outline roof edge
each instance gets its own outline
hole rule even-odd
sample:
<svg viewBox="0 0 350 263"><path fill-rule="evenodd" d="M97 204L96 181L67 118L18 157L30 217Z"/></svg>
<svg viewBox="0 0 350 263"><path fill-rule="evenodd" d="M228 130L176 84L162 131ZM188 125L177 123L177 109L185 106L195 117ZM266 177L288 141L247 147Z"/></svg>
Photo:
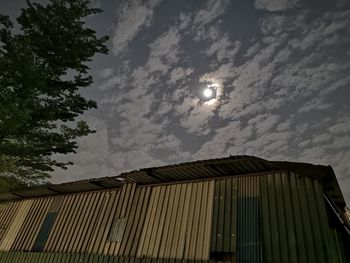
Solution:
<svg viewBox="0 0 350 263"><path fill-rule="evenodd" d="M342 211L345 211L345 201L334 172L331 166L320 165L316 165L308 163L280 161L269 161L258 157L245 155L239 155L215 159L201 160L191 162L175 164L158 167L145 168L128 172L122 173L116 176L89 179L58 184L46 184L30 188L22 189L16 189L10 192L0 193L0 201L4 201L28 198L92 191L119 188L124 182L131 182L143 185L165 182L186 181L190 177L193 179L202 179L211 177L226 176L230 169L233 171L230 175L241 175L259 172L279 170L284 170L297 173L301 176L305 176L319 181L323 186L327 193ZM203 178L200 172L206 172L208 176Z"/></svg>

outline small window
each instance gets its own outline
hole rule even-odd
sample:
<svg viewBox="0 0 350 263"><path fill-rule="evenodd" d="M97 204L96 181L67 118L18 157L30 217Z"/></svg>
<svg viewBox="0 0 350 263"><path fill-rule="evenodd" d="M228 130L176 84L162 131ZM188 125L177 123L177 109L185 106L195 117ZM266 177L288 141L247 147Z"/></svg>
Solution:
<svg viewBox="0 0 350 263"><path fill-rule="evenodd" d="M124 232L126 224L126 217L122 218L119 218L114 220L113 224L112 224L109 236L109 240L112 242L121 242Z"/></svg>

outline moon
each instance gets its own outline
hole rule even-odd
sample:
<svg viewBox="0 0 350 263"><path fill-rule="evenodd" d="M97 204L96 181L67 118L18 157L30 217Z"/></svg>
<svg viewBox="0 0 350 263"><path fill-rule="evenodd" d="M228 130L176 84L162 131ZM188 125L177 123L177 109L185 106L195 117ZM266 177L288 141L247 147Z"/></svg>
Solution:
<svg viewBox="0 0 350 263"><path fill-rule="evenodd" d="M207 88L203 91L203 95L207 98L211 98L213 94L213 93L212 89L208 88Z"/></svg>

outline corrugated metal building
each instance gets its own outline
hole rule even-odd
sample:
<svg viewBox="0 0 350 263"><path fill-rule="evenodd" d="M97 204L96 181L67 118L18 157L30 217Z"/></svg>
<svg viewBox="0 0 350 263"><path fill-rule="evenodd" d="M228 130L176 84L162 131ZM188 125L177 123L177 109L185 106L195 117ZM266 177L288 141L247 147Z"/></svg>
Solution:
<svg viewBox="0 0 350 263"><path fill-rule="evenodd" d="M350 244L349 223L344 214L345 203L334 173L331 167L289 162L273 162L250 156L236 156L226 158L144 169L111 177L41 187L8 193L0 193L0 262L118 262L122 263L145 262L207 262L211 261L240 262L350 262L345 246Z"/></svg>

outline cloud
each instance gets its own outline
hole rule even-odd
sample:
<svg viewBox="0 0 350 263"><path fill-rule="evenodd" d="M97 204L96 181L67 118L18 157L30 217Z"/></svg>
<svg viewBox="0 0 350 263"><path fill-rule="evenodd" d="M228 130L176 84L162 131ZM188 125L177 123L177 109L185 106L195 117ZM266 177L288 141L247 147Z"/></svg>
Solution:
<svg viewBox="0 0 350 263"><path fill-rule="evenodd" d="M206 40L209 41L210 45L209 46L204 52L207 56L211 56L216 55L217 60L218 62L222 62L223 60L232 61L239 50L240 46L241 46L241 42L237 41L234 43L232 43L228 34L222 33L218 27L216 26L211 26L207 35Z"/></svg>
<svg viewBox="0 0 350 263"><path fill-rule="evenodd" d="M175 63L179 61L180 43L181 39L179 30L176 26L171 28L162 34L155 40L149 45L150 51L149 59L145 66L150 73L157 72L166 73L169 69L173 67Z"/></svg>
<svg viewBox="0 0 350 263"><path fill-rule="evenodd" d="M205 40L209 38L213 38L217 30L216 27L222 22L218 19L226 13L231 2L227 0L222 0L218 1L214 0L210 0L206 2L203 8L202 8L194 14L194 17L192 25L192 31L191 31L194 35L193 40L199 42Z"/></svg>
<svg viewBox="0 0 350 263"><path fill-rule="evenodd" d="M254 155L268 159L312 162L333 165L341 183L349 185L346 175L350 170L346 160L350 148L348 107L346 100L350 66L344 47L350 44L348 10L335 9L323 14L305 10L282 12L299 5L299 1L255 1L263 10L280 12L267 12L256 11L256 19L250 24L244 24L244 34L232 26L230 1L208 0L199 6L189 5L168 17L161 15L169 24L156 25L151 22L159 18L155 12L158 2L142 1L123 3L116 30L122 30L122 24L134 19L129 33L120 34L121 48L117 53L114 66L107 66L99 72L96 84L100 109L99 116L104 124L91 142L84 141L72 171L82 177L84 173L96 178L99 169L104 174L180 162L242 154ZM207 85L216 89L216 98L206 102L201 99L200 90ZM148 35L140 45L129 44L144 33ZM132 10L139 10L143 15L132 17ZM99 156L94 163L95 148Z"/></svg>
<svg viewBox="0 0 350 263"><path fill-rule="evenodd" d="M322 44L326 40L321 37L325 30L327 37L337 36L339 30L348 30L350 23L345 17L346 10L339 12L331 12L323 15L323 19L315 19L305 30L306 14L301 13L293 17L281 15L267 15L261 21L261 31L263 35L261 43L252 45L246 52L246 61L240 65L228 67L224 71L220 70L222 76L233 79L232 83L226 82L225 89L228 93L228 99L224 101L219 109L219 114L223 119L233 116L239 117L250 113L255 115L257 111L279 109L288 97L288 103L298 105L299 112L309 112L313 110L323 110L331 108L333 105L327 101L329 94L340 88L345 87L349 81L346 73L350 68L350 63L339 63L339 58L337 54L329 52L329 48ZM344 37L341 42L335 44L341 46L350 41ZM332 26L335 22L337 26Z"/></svg>
<svg viewBox="0 0 350 263"><path fill-rule="evenodd" d="M108 166L108 161L110 149L109 140L108 142L109 132L106 122L100 119L90 117L86 119L88 124L91 128L96 130L96 133L86 136L78 138L78 150L76 154L61 155L57 155L57 159L64 162L69 161L73 162L75 164L68 167L68 170L64 170L57 168L53 174L51 181L55 183L78 180L82 178L86 178L86 175L93 177L112 176L116 172Z"/></svg>
<svg viewBox="0 0 350 263"><path fill-rule="evenodd" d="M312 110L325 110L330 108L331 106L332 108L332 104L323 102L323 98L315 98L311 100L306 104L304 105L300 108L299 108L298 112L303 113L308 112Z"/></svg>
<svg viewBox="0 0 350 263"><path fill-rule="evenodd" d="M247 121L249 125L253 125L255 126L257 135L260 136L264 134L270 130L277 124L280 119L280 116L276 115L266 114L260 114Z"/></svg>
<svg viewBox="0 0 350 263"><path fill-rule="evenodd" d="M199 135L204 135L209 133L212 128L208 124L210 120L214 115L214 111L217 105L211 104L201 102L198 98L187 98L178 106L174 109L179 113L180 123L184 128L186 128L188 133Z"/></svg>
<svg viewBox="0 0 350 263"><path fill-rule="evenodd" d="M128 45L135 37L141 29L148 27L152 24L152 19L154 14L154 10L161 0L150 0L146 1L137 0L133 1L128 1L124 3L118 11L118 17L115 31L114 31L112 52L115 56L119 54L127 49Z"/></svg>
<svg viewBox="0 0 350 263"><path fill-rule="evenodd" d="M230 62L228 63L222 64L216 69L214 71L208 72L200 76L200 82L211 82L218 83L222 85L229 80L233 79L238 76L236 72L235 71L234 63Z"/></svg>
<svg viewBox="0 0 350 263"><path fill-rule="evenodd" d="M111 160L113 160L120 165L115 167L117 169L124 172L138 169L143 168L153 167L165 165L166 163L158 158L152 157L151 150L147 148L141 148L139 149L131 150L127 152L123 153L124 152L118 152L111 155Z"/></svg>
<svg viewBox="0 0 350 263"><path fill-rule="evenodd" d="M335 152L327 150L327 148L334 146L333 150L338 150L337 143L327 143L323 143L316 145L305 144L301 147L305 147L299 150L298 156L293 157L297 161L309 162L316 164L331 165L335 169L338 179L343 180L349 176L350 172L350 167L349 163L345 160L349 157L350 151L335 151ZM350 139L348 135L346 139L340 137L335 139L335 142L339 141L340 142L344 143L342 147L346 146L349 147L350 145ZM348 194L350 191L350 189L347 189Z"/></svg>
<svg viewBox="0 0 350 263"><path fill-rule="evenodd" d="M170 74L170 79L168 81L169 84L175 84L177 81L187 77L187 76L191 75L194 71L194 69L193 68L189 68L185 69L182 67L177 67L172 70Z"/></svg>
<svg viewBox="0 0 350 263"><path fill-rule="evenodd" d="M347 18L350 16L350 10L345 10L341 12L331 12L327 13L320 18L315 20L307 27L302 29L302 33L303 37L299 39L295 39L291 41L292 46L296 47L302 50L309 48L315 49L316 48L326 48L330 45L333 45L338 38L336 34L342 31L349 32L349 27L350 23ZM345 41L346 39L342 40ZM349 41L349 39L346 40Z"/></svg>
<svg viewBox="0 0 350 263"><path fill-rule="evenodd" d="M332 137L328 134L321 134L314 136L312 140L312 143L317 144L321 144L326 142L332 139Z"/></svg>
<svg viewBox="0 0 350 263"><path fill-rule="evenodd" d="M112 74L113 74L114 70L113 68L104 68L106 69L101 70L98 75L99 75L100 78L105 79L109 78Z"/></svg>
<svg viewBox="0 0 350 263"><path fill-rule="evenodd" d="M255 0L255 8L260 9L261 9L273 12L274 11L283 11L288 9L295 8L299 2L299 0Z"/></svg>
<svg viewBox="0 0 350 263"><path fill-rule="evenodd" d="M101 8L101 2L98 0L93 0L90 2L90 6L94 8Z"/></svg>
<svg viewBox="0 0 350 263"><path fill-rule="evenodd" d="M350 134L350 118L348 117L343 117L338 120L337 123L329 128L330 133L334 135Z"/></svg>
<svg viewBox="0 0 350 263"><path fill-rule="evenodd" d="M202 9L197 12L194 18L194 26L197 27L202 27L211 23L227 11L227 7L231 4L229 0L219 0L221 1L213 0L209 0Z"/></svg>
<svg viewBox="0 0 350 263"><path fill-rule="evenodd" d="M234 136L241 141L245 141L253 131L244 130L245 133L236 133L242 130L240 121L233 121L228 124L224 127L216 129L215 134L211 138L211 139L204 143L200 148L194 155L194 159L206 159L209 152L212 158L224 156L226 154L227 144L234 140ZM242 139L242 135L244 136Z"/></svg>
<svg viewBox="0 0 350 263"><path fill-rule="evenodd" d="M193 156L196 158L205 158L206 154L210 153L211 156L215 157L231 155L254 155L267 158L276 158L276 155L286 153L284 152L288 147L288 142L292 137L292 133L289 131L282 131L278 132L272 129L269 133L260 133L264 127L271 126L265 129L269 130L274 126L269 118L266 118L266 121L257 122L255 125L253 123L246 125L241 121L232 121L222 128L216 129L215 134L210 141L208 141L202 145L198 151Z"/></svg>
<svg viewBox="0 0 350 263"><path fill-rule="evenodd" d="M137 117L138 122L136 123L129 121L123 121L121 124L122 127L117 137L111 138L111 142L114 146L119 147L123 149L134 149L147 146L151 144L156 141L158 137L161 132L162 125L153 123L147 118Z"/></svg>
<svg viewBox="0 0 350 263"><path fill-rule="evenodd" d="M99 87L106 91L108 96L102 100L102 104L110 110L110 115L117 119L115 123L111 121L110 128L113 132L109 139L111 147L110 154L112 162L118 164L118 170L127 170L164 164L170 160L174 161L187 158L191 155L183 149L181 140L166 130L170 122L166 115L171 115L174 105L171 99L171 93L167 94L163 92L168 86L174 85L193 73L193 69L175 65L180 61L181 45L181 33L188 24L188 17L182 14L166 30L162 32L149 43L145 45L149 51L148 56L144 62L131 68L117 70Z"/></svg>

